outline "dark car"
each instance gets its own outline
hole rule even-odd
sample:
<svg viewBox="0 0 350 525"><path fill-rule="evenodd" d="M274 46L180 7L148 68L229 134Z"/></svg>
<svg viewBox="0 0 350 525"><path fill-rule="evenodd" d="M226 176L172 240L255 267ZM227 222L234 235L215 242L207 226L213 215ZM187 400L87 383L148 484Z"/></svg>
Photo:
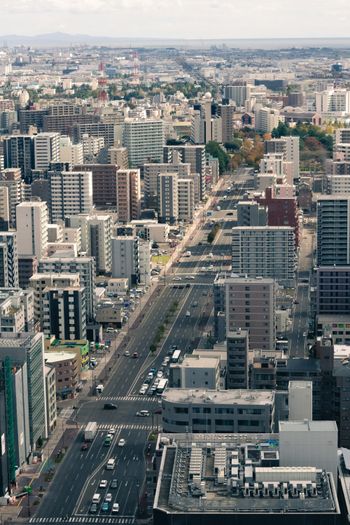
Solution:
<svg viewBox="0 0 350 525"><path fill-rule="evenodd" d="M162 414L162 410L160 409L156 410L155 409L154 414Z"/></svg>
<svg viewBox="0 0 350 525"><path fill-rule="evenodd" d="M117 409L117 405L112 403L105 403L104 405L104 409L107 410L112 410Z"/></svg>
<svg viewBox="0 0 350 525"><path fill-rule="evenodd" d="M92 503L90 507L89 512L93 514L97 513L98 509L98 505L96 503Z"/></svg>
<svg viewBox="0 0 350 525"><path fill-rule="evenodd" d="M88 450L89 446L90 445L86 442L81 445L81 450L84 451Z"/></svg>
<svg viewBox="0 0 350 525"><path fill-rule="evenodd" d="M119 486L118 485L117 479L112 479L111 484L110 482L110 487L111 489L115 489Z"/></svg>

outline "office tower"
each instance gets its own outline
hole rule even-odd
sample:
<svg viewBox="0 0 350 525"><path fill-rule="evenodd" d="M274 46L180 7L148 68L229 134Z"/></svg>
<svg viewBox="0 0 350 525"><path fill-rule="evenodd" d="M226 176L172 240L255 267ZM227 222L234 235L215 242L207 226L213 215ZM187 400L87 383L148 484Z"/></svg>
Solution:
<svg viewBox="0 0 350 525"><path fill-rule="evenodd" d="M17 237L16 232L0 232L0 287L10 288L18 287L19 283L18 268L18 258Z"/></svg>
<svg viewBox="0 0 350 525"><path fill-rule="evenodd" d="M117 198L117 204L118 222L130 222L131 220L138 219L140 215L141 205L141 192L140 169L133 170L118 170L117 175L117 182L116 186Z"/></svg>
<svg viewBox="0 0 350 525"><path fill-rule="evenodd" d="M193 180L189 179L190 178L185 179L179 178L178 181L178 221L192 222L194 214L195 205L194 194L194 185Z"/></svg>
<svg viewBox="0 0 350 525"><path fill-rule="evenodd" d="M80 340L86 338L86 306L85 289L79 285L74 287L65 287L55 288L49 287L44 289L43 296L43 319L42 330L47 335L54 335L57 339L64 340Z"/></svg>
<svg viewBox="0 0 350 525"><path fill-rule="evenodd" d="M112 224L112 219L110 215L99 215L80 215L70 216L66 218L66 225L73 229L79 229L81 234L81 250L87 254L87 255L95 257L97 273L109 273L111 270L111 246Z"/></svg>
<svg viewBox="0 0 350 525"><path fill-rule="evenodd" d="M330 88L332 89L325 90L321 92L316 92L316 98L315 102L316 106L316 113L320 114L325 113L331 113L348 114L350 111L350 91L340 88Z"/></svg>
<svg viewBox="0 0 350 525"><path fill-rule="evenodd" d="M277 127L280 121L284 120L284 118L280 116L279 110L266 107L256 107L254 113L255 111L255 129L262 132L271 133L273 129Z"/></svg>
<svg viewBox="0 0 350 525"><path fill-rule="evenodd" d="M21 170L18 168L9 168L0 171L0 187L6 187L8 190L10 224L11 229L16 227L16 207L23 199L23 185L21 175Z"/></svg>
<svg viewBox="0 0 350 525"><path fill-rule="evenodd" d="M95 282L96 276L95 265L95 261L93 257L52 257L42 258L39 262L38 273L61 273L80 274L80 286L85 287L86 299L87 320L90 321L94 320L95 316L96 303L95 298Z"/></svg>
<svg viewBox="0 0 350 525"><path fill-rule="evenodd" d="M226 388L229 389L234 389L238 388L245 389L249 387L248 381L249 363L249 334L247 330L236 329L238 330L228 331L226 335L227 357Z"/></svg>
<svg viewBox="0 0 350 525"><path fill-rule="evenodd" d="M264 141L264 154L282 154L284 162L291 162L293 167L293 178L298 180L299 176L299 168L300 158L299 154L300 146L300 141L299 137L289 136L285 137L282 137L278 139L272 139Z"/></svg>
<svg viewBox="0 0 350 525"><path fill-rule="evenodd" d="M43 130L43 123L44 115L48 115L48 109L35 109L32 108L28 109L18 109L18 116L20 127L20 132L24 134L28 133L30 128L35 126L39 132Z"/></svg>
<svg viewBox="0 0 350 525"><path fill-rule="evenodd" d="M83 147L82 143L75 143L77 144L72 143L71 138L66 136L60 136L59 153L59 161L62 163L68 163L72 165L76 165L83 164L84 160Z"/></svg>
<svg viewBox="0 0 350 525"><path fill-rule="evenodd" d="M21 175L24 180L31 181L31 174L34 167L34 137L29 135L14 135L4 139L4 158L5 168L21 168Z"/></svg>
<svg viewBox="0 0 350 525"><path fill-rule="evenodd" d="M46 289L57 288L55 289L76 288L80 288L80 277L78 273L70 273L66 272L62 273L53 273L45 272L33 274L29 280L29 287L33 290L34 296L34 321L39 323L42 330L44 319L44 294Z"/></svg>
<svg viewBox="0 0 350 525"><path fill-rule="evenodd" d="M276 330L276 306L275 299L276 287L274 279L264 279L244 277L228 277L225 281L225 295L226 303L225 307L226 317L226 334L239 329L247 331L249 335L249 345L250 349L257 349L272 350L275 348Z"/></svg>
<svg viewBox="0 0 350 525"><path fill-rule="evenodd" d="M92 175L91 171L87 172L73 172L49 172L49 184L50 198L49 202L50 210L50 218L53 223L63 219L67 216L82 213L91 213L93 207L92 184Z"/></svg>
<svg viewBox="0 0 350 525"><path fill-rule="evenodd" d="M138 119L136 120L125 120L123 131L123 144L127 149L130 168L137 168L148 162L161 162L163 157L164 135L164 125L162 120L144 120Z"/></svg>
<svg viewBox="0 0 350 525"><path fill-rule="evenodd" d="M37 272L38 268L38 260L36 256L26 256L18 257L18 263L19 283L19 287L26 290L29 286L29 279Z"/></svg>
<svg viewBox="0 0 350 525"><path fill-rule="evenodd" d="M108 160L109 164L116 165L122 170L128 169L129 165L128 164L128 153L127 148L123 147L119 147L113 146L108 149Z"/></svg>
<svg viewBox="0 0 350 525"><path fill-rule="evenodd" d="M144 193L145 207L150 208L157 209L158 203L158 175L161 173L178 173L179 178L189 178L193 180L191 176L191 167L189 163L185 164L177 161L176 153L172 159L172 163L153 163L155 164L146 163L143 168L144 188Z"/></svg>
<svg viewBox="0 0 350 525"><path fill-rule="evenodd" d="M9 191L7 187L3 186L0 185L0 231L5 231L9 230L10 226L10 216L9 195Z"/></svg>
<svg viewBox="0 0 350 525"><path fill-rule="evenodd" d="M222 141L225 145L225 143L231 143L233 139L234 129L234 122L236 107L234 104L220 104L218 107L218 113L221 118L222 128Z"/></svg>
<svg viewBox="0 0 350 525"><path fill-rule="evenodd" d="M245 83L241 85L237 84L238 85L230 85L224 86L224 99L227 99L233 102L238 106L245 106L245 101L249 99L251 90L252 90L253 86Z"/></svg>
<svg viewBox="0 0 350 525"><path fill-rule="evenodd" d="M271 278L276 280L280 284L288 286L294 286L295 282L296 263L295 240L295 236L293 228L289 227L259 226L251 227L236 227L232 229L232 272L239 274L245 274L249 277L256 277Z"/></svg>
<svg viewBox="0 0 350 525"><path fill-rule="evenodd" d="M24 201L17 206L16 211L17 236L18 252L19 256L34 255L38 257L38 259L46 255L48 238L48 211L46 202L34 201Z"/></svg>
<svg viewBox="0 0 350 525"><path fill-rule="evenodd" d="M200 186L199 197L201 201L204 197L206 192L206 182L205 178L206 174L206 160L205 145L189 145L187 144L183 146L164 146L164 162L168 163L172 163L175 155L177 162L185 163L189 163L191 167L191 173L198 173L200 177Z"/></svg>
<svg viewBox="0 0 350 525"><path fill-rule="evenodd" d="M178 173L162 173L158 175L158 188L157 192L158 198L158 210L159 222L171 224L176 224L178 220L179 209L178 192Z"/></svg>
<svg viewBox="0 0 350 525"><path fill-rule="evenodd" d="M24 388L20 399L16 398L19 392L15 394L16 401L15 410L12 411L12 429L16 428L15 421L17 411L17 418L21 413L24 400L28 399L29 438L31 450L35 450L39 439L44 439L47 437L46 416L46 403L44 369L44 342L42 333L37 334L24 332L18 333L0 333L0 360L4 369L4 376L6 384L7 394L12 396L15 389L21 384ZM14 376L17 363L26 369L26 377L21 378L19 384L13 385L13 381L17 381ZM15 447L15 432L6 434L8 447ZM24 438L28 430L23 428L17 430L17 435ZM10 412L7 413L10 418Z"/></svg>
<svg viewBox="0 0 350 525"><path fill-rule="evenodd" d="M47 170L49 167L51 162L60 162L60 137L59 133L40 133L34 137L34 168L37 170Z"/></svg>
<svg viewBox="0 0 350 525"><path fill-rule="evenodd" d="M237 204L237 226L263 226L267 225L267 215L266 208L255 201L239 201Z"/></svg>
<svg viewBox="0 0 350 525"><path fill-rule="evenodd" d="M113 164L80 164L73 167L73 171L80 171L78 172L90 171L92 174L93 198L93 204L97 207L104 208L109 207L114 208L117 204L117 178L118 166Z"/></svg>
<svg viewBox="0 0 350 525"><path fill-rule="evenodd" d="M320 196L317 202L317 262L318 266L345 266L350 264L350 242L349 244L350 234L349 226L350 220L350 196L339 194L338 195Z"/></svg>
<svg viewBox="0 0 350 525"><path fill-rule="evenodd" d="M191 139L194 144L206 144L211 141L222 142L222 118L215 113L216 109L212 102L212 98L210 93L206 93L199 103L194 105L192 118L191 119Z"/></svg>
<svg viewBox="0 0 350 525"><path fill-rule="evenodd" d="M288 417L289 421L298 421L311 420L313 419L312 406L312 381L290 381L288 389L288 403L289 413Z"/></svg>
<svg viewBox="0 0 350 525"><path fill-rule="evenodd" d="M129 287L138 283L140 279L139 247L140 240L138 237L124 236L120 236L112 238L112 278L127 278L129 283Z"/></svg>
<svg viewBox="0 0 350 525"><path fill-rule="evenodd" d="M321 266L316 269L317 288L316 297L316 315L335 315L340 316L345 315L350 316L350 266Z"/></svg>
<svg viewBox="0 0 350 525"><path fill-rule="evenodd" d="M0 127L2 134L12 134L13 130L18 128L18 125L17 112L13 110L7 110L3 111L0 111Z"/></svg>

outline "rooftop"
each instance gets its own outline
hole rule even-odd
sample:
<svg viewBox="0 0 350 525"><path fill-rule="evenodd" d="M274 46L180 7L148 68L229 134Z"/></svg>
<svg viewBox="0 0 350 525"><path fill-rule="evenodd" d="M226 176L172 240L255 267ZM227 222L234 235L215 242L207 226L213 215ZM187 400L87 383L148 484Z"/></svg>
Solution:
<svg viewBox="0 0 350 525"><path fill-rule="evenodd" d="M337 426L335 421L317 421L306 420L302 421L279 421L280 431L295 432L313 431L318 432L337 432Z"/></svg>
<svg viewBox="0 0 350 525"><path fill-rule="evenodd" d="M170 388L162 396L163 400L170 402L192 404L206 403L219 404L223 404L256 405L272 405L274 402L274 391L254 390L223 390L187 389Z"/></svg>

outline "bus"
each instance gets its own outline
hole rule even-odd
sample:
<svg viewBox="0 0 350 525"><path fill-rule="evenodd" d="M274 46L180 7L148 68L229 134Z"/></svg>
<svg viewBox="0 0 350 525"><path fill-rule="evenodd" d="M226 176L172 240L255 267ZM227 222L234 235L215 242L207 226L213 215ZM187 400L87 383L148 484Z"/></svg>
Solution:
<svg viewBox="0 0 350 525"><path fill-rule="evenodd" d="M171 360L172 363L177 363L179 360L181 354L181 350L175 350L172 355Z"/></svg>
<svg viewBox="0 0 350 525"><path fill-rule="evenodd" d="M167 386L168 382L168 379L164 378L165 379L160 379L160 380L157 387L156 394L159 395L163 394L164 391Z"/></svg>

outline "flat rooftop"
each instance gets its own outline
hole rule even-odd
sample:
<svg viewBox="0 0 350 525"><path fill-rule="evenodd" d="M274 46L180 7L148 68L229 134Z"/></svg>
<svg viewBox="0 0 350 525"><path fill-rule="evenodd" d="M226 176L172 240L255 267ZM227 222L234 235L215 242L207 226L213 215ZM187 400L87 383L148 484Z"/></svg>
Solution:
<svg viewBox="0 0 350 525"><path fill-rule="evenodd" d="M280 421L279 424L280 428L280 432L283 431L294 432L305 431L305 430L309 431L328 432L332 431L337 433L338 431L337 426L335 421L317 421L305 420L303 421Z"/></svg>
<svg viewBox="0 0 350 525"><path fill-rule="evenodd" d="M251 434L250 436L238 434L179 434L162 434L159 438L157 446L162 456L154 504L154 508L172 514L210 513L215 514L250 514L254 513L299 514L323 514L338 515L340 511L332 475L315 467L279 466L278 434Z"/></svg>
<svg viewBox="0 0 350 525"><path fill-rule="evenodd" d="M194 389L183 389L171 388L166 391L162 397L164 401L176 403L195 404L199 404L206 403L210 404L245 405L272 405L274 402L274 391L256 390L241 390L237 389L233 390L216 390Z"/></svg>

